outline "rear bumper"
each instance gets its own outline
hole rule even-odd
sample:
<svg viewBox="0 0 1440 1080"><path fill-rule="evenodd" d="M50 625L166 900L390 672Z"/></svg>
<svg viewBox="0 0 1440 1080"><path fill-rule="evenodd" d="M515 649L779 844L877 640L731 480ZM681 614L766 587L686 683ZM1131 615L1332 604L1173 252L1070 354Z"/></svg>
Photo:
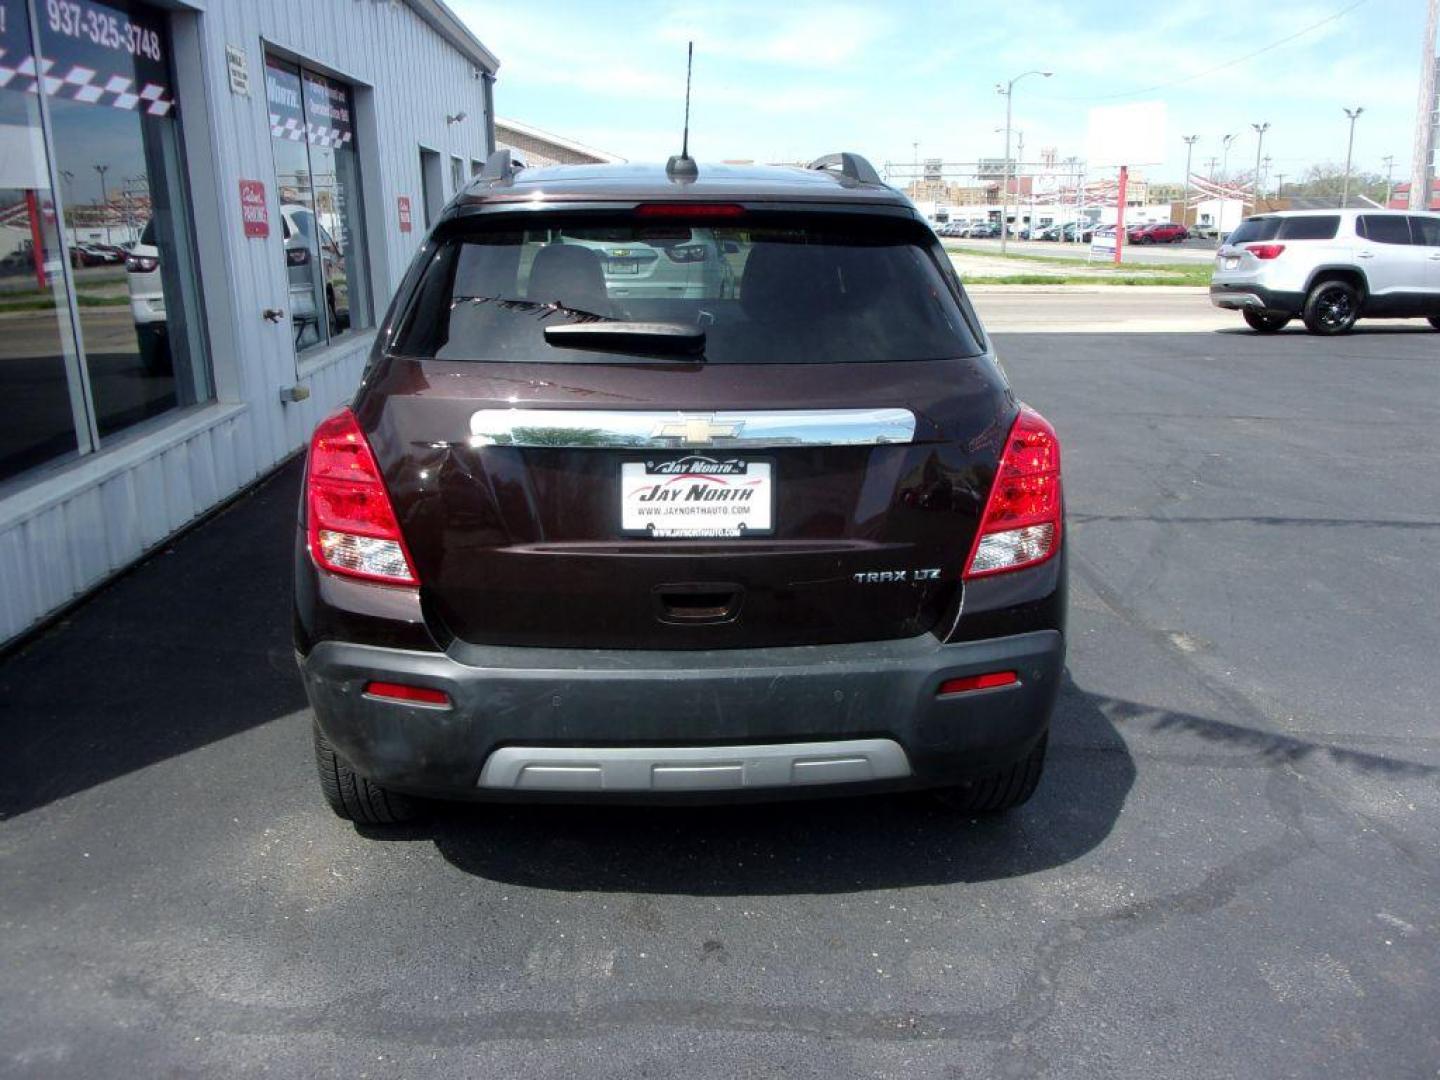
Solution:
<svg viewBox="0 0 1440 1080"><path fill-rule="evenodd" d="M1278 290L1250 282L1213 282L1210 287L1210 298L1213 305L1225 309L1281 312L1292 316L1299 315L1304 309L1305 293Z"/></svg>
<svg viewBox="0 0 1440 1080"><path fill-rule="evenodd" d="M1003 767L1025 756L1047 727L1063 670L1064 644L1061 632L1050 630L948 645L928 634L905 640L834 646L688 652L570 650L465 646L437 654L330 642L317 643L300 664L317 720L336 748L366 777L397 790L443 798L629 798L775 796L783 793L938 786ZM368 697L363 690L371 679L443 689L454 703L448 708L402 704ZM999 670L1016 671L1020 682L1010 686L938 698L943 680Z"/></svg>

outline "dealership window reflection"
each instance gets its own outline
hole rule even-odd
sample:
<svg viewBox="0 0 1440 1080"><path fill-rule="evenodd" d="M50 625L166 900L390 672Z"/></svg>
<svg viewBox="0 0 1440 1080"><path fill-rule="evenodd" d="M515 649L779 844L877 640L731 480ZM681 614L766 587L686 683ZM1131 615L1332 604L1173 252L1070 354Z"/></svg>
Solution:
<svg viewBox="0 0 1440 1080"><path fill-rule="evenodd" d="M23 82L12 78L0 88L0 480L77 451L76 411L66 367L74 368L75 356L63 279L55 204L48 177L38 99L25 91ZM3 48L23 47L30 35L23 5L5 5Z"/></svg>
<svg viewBox="0 0 1440 1080"><path fill-rule="evenodd" d="M349 86L267 54L266 80L291 323L297 354L325 344L352 330L374 325L365 255L365 239L358 159L354 141L353 98Z"/></svg>
<svg viewBox="0 0 1440 1080"><path fill-rule="evenodd" d="M101 438L156 415L210 397L198 313L198 294L183 177L178 115L168 63L170 48L163 15L142 5L90 3L87 9L127 20L146 31L147 50L132 53L68 34L63 23L41 17L41 49L56 68L94 70L97 74L85 88L61 87L48 99L52 144L61 185L72 277L96 427Z"/></svg>

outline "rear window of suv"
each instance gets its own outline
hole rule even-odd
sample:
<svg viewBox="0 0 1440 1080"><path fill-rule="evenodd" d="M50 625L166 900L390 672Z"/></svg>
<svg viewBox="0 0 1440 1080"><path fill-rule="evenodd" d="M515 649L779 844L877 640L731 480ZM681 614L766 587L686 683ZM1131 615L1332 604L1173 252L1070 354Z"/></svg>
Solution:
<svg viewBox="0 0 1440 1080"><path fill-rule="evenodd" d="M836 214L799 221L792 215L754 215L732 223L587 216L524 221L525 228L462 220L440 237L392 348L399 355L450 360L533 362L595 361L604 354L545 342L546 326L597 321L658 322L701 327L705 332L704 360L711 363L806 363L906 361L976 356L983 352L973 315L938 260L945 258L929 231L907 222L850 220Z"/></svg>
<svg viewBox="0 0 1440 1080"><path fill-rule="evenodd" d="M1279 240L1326 240L1336 238L1340 220L1338 215L1312 215L1297 217L1256 217L1244 220L1227 239L1230 244Z"/></svg>

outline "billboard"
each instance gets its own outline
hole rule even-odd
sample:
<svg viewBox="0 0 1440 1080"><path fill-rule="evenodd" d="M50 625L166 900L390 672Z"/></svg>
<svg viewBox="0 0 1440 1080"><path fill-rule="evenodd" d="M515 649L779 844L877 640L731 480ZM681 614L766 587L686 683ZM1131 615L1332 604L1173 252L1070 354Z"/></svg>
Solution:
<svg viewBox="0 0 1440 1080"><path fill-rule="evenodd" d="M1122 105L1098 107L1090 110L1086 146L1087 167L1091 170L1164 164L1166 156L1166 105L1162 102L1144 102Z"/></svg>

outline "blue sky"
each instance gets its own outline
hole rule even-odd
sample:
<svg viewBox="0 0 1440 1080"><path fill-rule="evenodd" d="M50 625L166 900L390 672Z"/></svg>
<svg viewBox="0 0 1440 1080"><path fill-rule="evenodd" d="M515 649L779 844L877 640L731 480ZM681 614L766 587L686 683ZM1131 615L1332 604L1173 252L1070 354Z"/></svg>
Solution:
<svg viewBox="0 0 1440 1080"><path fill-rule="evenodd" d="M1347 127L1343 106L1365 107L1356 130L1355 167L1383 173L1382 157L1394 154L1396 179L1408 177L1426 0L1360 0L1284 0L1262 4L1073 1L1062 3L813 2L809 0L609 0L549 0L541 6L482 0L448 0L502 63L496 92L497 112L636 160L661 159L678 149L683 103L684 43L696 40L691 153L703 159L796 160L839 149L859 150L877 163L911 161L915 140L921 157L969 160L1003 154L1004 101L993 86L1030 68L1053 68L1052 79L1027 78L1016 90L1014 127L1025 131L1026 159L1035 160L1043 146L1084 157L1089 108L1099 105L1161 100L1167 109L1166 163L1146 171L1153 179L1181 178L1186 155L1181 135L1198 134L1193 167L1200 173L1227 133L1240 132L1230 154L1231 172L1254 165L1254 121L1270 122L1264 145L1274 172L1295 176L1316 161L1344 162ZM1207 73L1341 12L1340 17L1256 57Z"/></svg>

